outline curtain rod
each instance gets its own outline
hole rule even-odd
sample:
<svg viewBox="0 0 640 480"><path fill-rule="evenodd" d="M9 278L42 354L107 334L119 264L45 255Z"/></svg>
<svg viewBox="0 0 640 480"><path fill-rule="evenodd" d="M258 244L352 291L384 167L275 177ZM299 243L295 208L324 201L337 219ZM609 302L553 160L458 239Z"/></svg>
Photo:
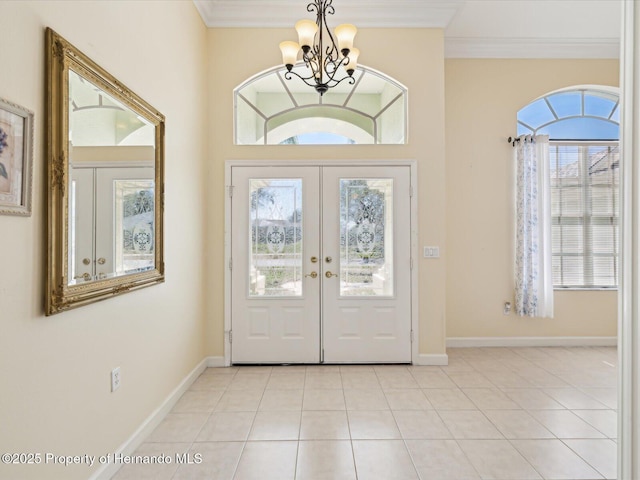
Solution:
<svg viewBox="0 0 640 480"><path fill-rule="evenodd" d="M565 142L569 143L574 142L580 142L581 144L598 143L612 143L619 142L619 140L611 139L591 139L587 140L583 139L559 139L549 138L549 141L559 143ZM511 145L515 147L516 142L520 142L521 138L519 137L513 137L509 136L507 142L513 144ZM532 144L534 141L534 135L526 135L525 138L530 136Z"/></svg>
<svg viewBox="0 0 640 480"><path fill-rule="evenodd" d="M521 141L521 137L525 139L525 144L528 136L530 138L530 142L533 143L534 139L533 135L524 135L526 136L518 137L508 137L507 142L513 144L511 145L515 147L516 143Z"/></svg>

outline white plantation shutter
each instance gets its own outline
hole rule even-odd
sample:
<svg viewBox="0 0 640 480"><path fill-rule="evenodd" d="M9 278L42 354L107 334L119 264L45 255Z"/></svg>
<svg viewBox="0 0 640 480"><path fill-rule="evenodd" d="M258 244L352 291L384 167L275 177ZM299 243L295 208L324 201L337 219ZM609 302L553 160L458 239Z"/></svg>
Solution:
<svg viewBox="0 0 640 480"><path fill-rule="evenodd" d="M616 287L618 283L619 187L619 156L618 142L551 142L550 153L552 237L552 259L554 287L599 288Z"/></svg>

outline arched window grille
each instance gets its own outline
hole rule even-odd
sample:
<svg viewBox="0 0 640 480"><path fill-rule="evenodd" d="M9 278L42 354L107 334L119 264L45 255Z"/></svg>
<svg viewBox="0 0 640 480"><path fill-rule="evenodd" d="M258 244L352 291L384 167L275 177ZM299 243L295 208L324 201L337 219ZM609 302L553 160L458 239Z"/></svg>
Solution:
<svg viewBox="0 0 640 480"><path fill-rule="evenodd" d="M619 96L616 88L594 87L582 87L559 90L548 94L532 102L521 109L518 113L518 135L525 134L548 134L551 140L598 140L619 141L619 121L620 117Z"/></svg>
<svg viewBox="0 0 640 480"><path fill-rule="evenodd" d="M241 145L308 144L406 144L407 88L392 78L360 64L354 75L355 81L353 85L343 83L321 96L298 79L288 80L284 79L285 68L277 67L261 73L249 79L234 90L235 130L235 143ZM302 63L293 68L301 70L306 68Z"/></svg>

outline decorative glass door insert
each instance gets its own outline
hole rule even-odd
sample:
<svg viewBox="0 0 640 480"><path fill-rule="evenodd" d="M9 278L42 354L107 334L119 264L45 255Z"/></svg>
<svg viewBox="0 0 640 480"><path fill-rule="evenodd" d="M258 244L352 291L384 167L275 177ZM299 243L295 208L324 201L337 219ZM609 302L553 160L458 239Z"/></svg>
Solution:
<svg viewBox="0 0 640 480"><path fill-rule="evenodd" d="M115 233L116 237L115 246L115 274L117 275L140 272L154 267L154 221L155 217L154 208L154 180L127 180L116 179L113 183L115 203Z"/></svg>
<svg viewBox="0 0 640 480"><path fill-rule="evenodd" d="M340 296L394 296L393 264L393 178L362 179L340 179Z"/></svg>
<svg viewBox="0 0 640 480"><path fill-rule="evenodd" d="M302 214L302 179L249 179L250 213L249 223L250 227L249 296L302 296L302 249L303 245Z"/></svg>

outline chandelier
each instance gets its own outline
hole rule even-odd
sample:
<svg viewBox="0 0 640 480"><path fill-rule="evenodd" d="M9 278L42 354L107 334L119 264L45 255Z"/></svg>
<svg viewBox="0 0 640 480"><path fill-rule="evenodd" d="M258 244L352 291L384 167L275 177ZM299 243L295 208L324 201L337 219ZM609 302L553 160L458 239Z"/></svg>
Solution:
<svg viewBox="0 0 640 480"><path fill-rule="evenodd" d="M316 22L308 19L298 21L295 26L300 42L287 41L280 43L284 64L287 69L284 77L289 80L296 76L312 87L321 95L346 80L349 84L355 84L353 74L357 65L359 50L353 47L353 41L357 31L356 26L349 24L342 24L336 27L335 32L336 42L326 23L326 15L336 13L331 0L315 0L307 5L307 12L316 12ZM306 67L310 70L310 74L306 76L301 75L292 69L296 63L300 50L302 50L302 58ZM340 66L346 71L346 75L340 71Z"/></svg>

